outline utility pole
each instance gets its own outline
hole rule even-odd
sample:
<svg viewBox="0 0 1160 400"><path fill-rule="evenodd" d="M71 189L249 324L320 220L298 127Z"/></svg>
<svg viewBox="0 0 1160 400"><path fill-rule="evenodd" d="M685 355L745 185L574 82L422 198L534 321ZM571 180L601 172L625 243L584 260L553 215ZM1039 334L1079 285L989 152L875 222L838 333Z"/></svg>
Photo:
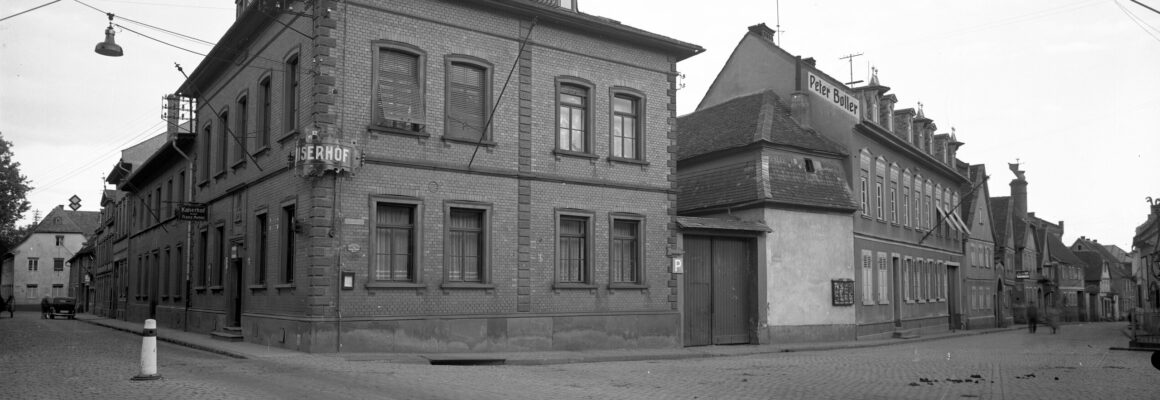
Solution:
<svg viewBox="0 0 1160 400"><path fill-rule="evenodd" d="M863 53L858 53L856 54L850 54L846 56L840 57L840 59L845 59L849 61L850 71L850 81L846 83L847 86L851 86L855 84L863 82L863 80L859 80L855 81L853 75L853 58L863 55Z"/></svg>

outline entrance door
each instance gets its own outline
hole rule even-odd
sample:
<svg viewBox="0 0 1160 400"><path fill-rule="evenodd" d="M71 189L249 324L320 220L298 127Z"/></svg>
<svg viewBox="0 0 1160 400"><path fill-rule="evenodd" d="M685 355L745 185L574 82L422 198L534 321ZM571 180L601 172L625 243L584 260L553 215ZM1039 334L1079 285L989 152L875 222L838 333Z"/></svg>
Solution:
<svg viewBox="0 0 1160 400"><path fill-rule="evenodd" d="M963 326L963 315L960 309L960 299L959 295L960 287L960 281L957 266L951 265L946 266L947 272L946 276L947 282L947 305L951 323L950 329L953 330L961 329Z"/></svg>
<svg viewBox="0 0 1160 400"><path fill-rule="evenodd" d="M892 295L894 322L896 328L902 328L902 319L901 310L903 285L904 285L899 257L893 257L892 262L893 290Z"/></svg>
<svg viewBox="0 0 1160 400"><path fill-rule="evenodd" d="M685 344L689 346L717 344L743 344L752 342L753 301L754 285L754 261L752 239L742 238L699 236L685 236L686 251L685 296Z"/></svg>
<svg viewBox="0 0 1160 400"><path fill-rule="evenodd" d="M232 280L231 313L231 322L230 326L236 327L241 326L242 302L244 287L243 259L239 253L238 257L230 259L230 279ZM238 245L233 248L237 249Z"/></svg>

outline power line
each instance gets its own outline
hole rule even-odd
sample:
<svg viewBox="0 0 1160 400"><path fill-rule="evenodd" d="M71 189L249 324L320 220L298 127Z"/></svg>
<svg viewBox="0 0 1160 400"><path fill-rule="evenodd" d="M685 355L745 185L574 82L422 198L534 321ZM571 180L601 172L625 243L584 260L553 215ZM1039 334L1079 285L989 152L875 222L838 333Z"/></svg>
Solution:
<svg viewBox="0 0 1160 400"><path fill-rule="evenodd" d="M80 0L73 0L76 2L87 7L106 15L112 14L119 18L129 22L155 29L164 32L177 36L196 41L212 46L214 45L214 43L187 35L165 29L138 21L119 15L114 14L100 9L86 3Z"/></svg>
<svg viewBox="0 0 1160 400"><path fill-rule="evenodd" d="M6 17L0 18L0 22L23 14L42 8L55 3L59 2L61 0L54 0L50 2L32 8Z"/></svg>
<svg viewBox="0 0 1160 400"><path fill-rule="evenodd" d="M172 44L158 39L144 34L124 26L120 24L113 24L116 26L141 36L172 47L191 53L204 57L208 56L207 55Z"/></svg>
<svg viewBox="0 0 1160 400"><path fill-rule="evenodd" d="M1151 31L1156 28L1148 29L1151 27L1141 21L1137 16L1132 13L1117 0L1115 3L1120 10L1133 22L1143 30L1151 37L1158 42L1160 42L1160 37Z"/></svg>
<svg viewBox="0 0 1160 400"><path fill-rule="evenodd" d="M479 148L482 143L486 133L492 122L499 105L502 101L504 93L505 93L515 69L518 65L533 30L538 22L538 18L533 18L527 34L521 42L511 68L495 104L494 104L486 122L485 121L484 127L480 132L480 138L476 143L470 160L467 166L469 170L477 154Z"/></svg>

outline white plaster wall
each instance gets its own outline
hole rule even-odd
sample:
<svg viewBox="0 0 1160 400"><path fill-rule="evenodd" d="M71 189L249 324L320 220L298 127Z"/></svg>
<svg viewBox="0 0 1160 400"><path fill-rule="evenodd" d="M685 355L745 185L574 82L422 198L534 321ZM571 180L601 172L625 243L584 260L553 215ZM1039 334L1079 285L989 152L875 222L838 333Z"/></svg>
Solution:
<svg viewBox="0 0 1160 400"><path fill-rule="evenodd" d="M763 244L765 289L765 325L774 326L852 324L856 323L854 306L833 306L831 296L831 279L854 279L853 220L848 214L831 214L815 212L772 209L764 209L764 223L773 231L766 234L766 239Z"/></svg>

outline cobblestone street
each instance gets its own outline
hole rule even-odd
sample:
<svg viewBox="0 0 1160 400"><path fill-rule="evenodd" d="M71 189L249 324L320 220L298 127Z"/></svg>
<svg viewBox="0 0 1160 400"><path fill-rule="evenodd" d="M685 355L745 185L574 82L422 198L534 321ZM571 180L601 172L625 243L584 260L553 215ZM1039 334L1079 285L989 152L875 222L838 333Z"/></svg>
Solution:
<svg viewBox="0 0 1160 400"><path fill-rule="evenodd" d="M396 363L389 357L299 353L256 359L236 359L159 341L158 366L164 380L139 382L128 379L139 373L140 336L77 321L39 319L36 313L22 312L13 319L0 319L0 398L41 399L106 398L186 398L213 399L256 398L541 399L707 399L730 398L781 399L839 398L862 399L1036 399L1156 399L1160 372L1149 364L1150 353L1107 350L1126 343L1122 323L1067 325L1057 336L1043 331L1034 335L1020 330L876 347L675 360L563 364L539 366L438 366Z"/></svg>

